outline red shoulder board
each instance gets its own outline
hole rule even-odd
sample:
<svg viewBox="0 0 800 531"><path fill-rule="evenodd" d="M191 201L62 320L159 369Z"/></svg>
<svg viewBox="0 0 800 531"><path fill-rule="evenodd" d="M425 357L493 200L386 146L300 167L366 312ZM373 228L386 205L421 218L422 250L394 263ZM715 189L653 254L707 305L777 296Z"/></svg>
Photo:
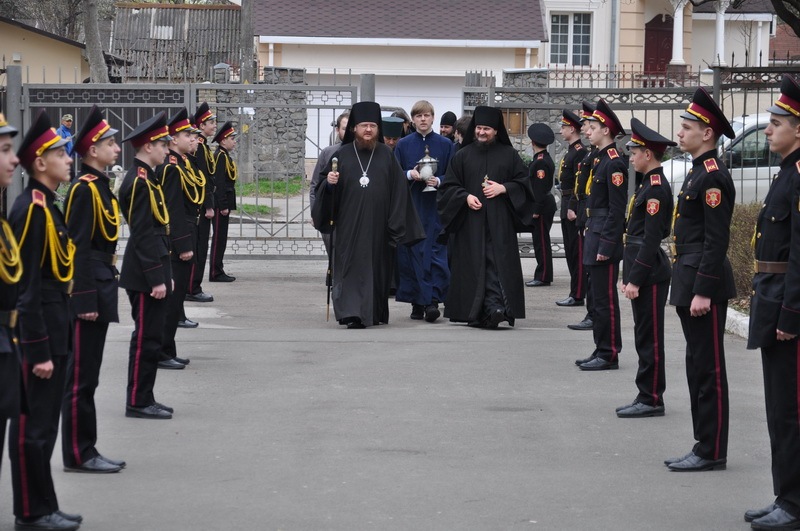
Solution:
<svg viewBox="0 0 800 531"><path fill-rule="evenodd" d="M544 179L545 177L545 171L543 170L537 170L537 178L540 179Z"/></svg>
<svg viewBox="0 0 800 531"><path fill-rule="evenodd" d="M199 137L198 138L198 144L203 144L205 143L205 139L201 136Z"/></svg>
<svg viewBox="0 0 800 531"><path fill-rule="evenodd" d="M41 207L46 207L46 196L42 191L33 189L32 192L32 203Z"/></svg>
<svg viewBox="0 0 800 531"><path fill-rule="evenodd" d="M544 158L544 154L543 153L539 153L537 156L537 160L542 160Z"/></svg>
<svg viewBox="0 0 800 531"><path fill-rule="evenodd" d="M716 159L712 158L704 161L704 165L707 172L710 173L716 171L720 170L719 169Z"/></svg>
<svg viewBox="0 0 800 531"><path fill-rule="evenodd" d="M169 158L169 164L173 164L174 165L178 164L178 159L174 155L170 155Z"/></svg>
<svg viewBox="0 0 800 531"><path fill-rule="evenodd" d="M796 168L799 173L800 171L800 161L797 161L796 164Z"/></svg>
<svg viewBox="0 0 800 531"><path fill-rule="evenodd" d="M579 150L583 149L583 145L580 143L579 143L575 145L575 149L578 150Z"/></svg>
<svg viewBox="0 0 800 531"><path fill-rule="evenodd" d="M90 174L85 174L78 179L85 182L91 182L97 179L98 178L94 175Z"/></svg>
<svg viewBox="0 0 800 531"><path fill-rule="evenodd" d="M139 167L137 172L137 176L138 178L147 179L147 170L143 167Z"/></svg>
<svg viewBox="0 0 800 531"><path fill-rule="evenodd" d="M650 178L651 185L656 186L660 186L661 184L661 176L657 174L653 174L655 175L651 175L651 180Z"/></svg>
<svg viewBox="0 0 800 531"><path fill-rule="evenodd" d="M608 150L608 152L609 158L614 159L618 158L620 156L615 148L612 148Z"/></svg>

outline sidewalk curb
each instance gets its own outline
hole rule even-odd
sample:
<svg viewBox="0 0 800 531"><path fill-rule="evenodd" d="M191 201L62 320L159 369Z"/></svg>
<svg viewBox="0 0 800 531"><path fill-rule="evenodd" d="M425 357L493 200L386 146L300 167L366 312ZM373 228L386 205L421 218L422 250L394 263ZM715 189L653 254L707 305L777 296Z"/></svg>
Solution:
<svg viewBox="0 0 800 531"><path fill-rule="evenodd" d="M749 315L743 313L730 307L727 309L727 316L725 328L727 332L747 340L749 327Z"/></svg>

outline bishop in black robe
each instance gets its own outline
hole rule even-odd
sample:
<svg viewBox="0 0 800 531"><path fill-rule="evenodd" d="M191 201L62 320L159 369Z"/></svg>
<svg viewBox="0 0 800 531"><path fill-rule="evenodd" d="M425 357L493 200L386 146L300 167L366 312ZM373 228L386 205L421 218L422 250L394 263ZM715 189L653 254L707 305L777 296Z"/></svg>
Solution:
<svg viewBox="0 0 800 531"><path fill-rule="evenodd" d="M406 177L390 148L383 143L383 135L380 131L380 107L371 102L360 102L353 107L343 144L321 173L312 214L314 225L322 232L332 232L332 297L335 316L339 323L354 329L389 322L388 302L392 271L392 248L398 245L417 243L425 238L425 232L411 201ZM358 147L355 132L356 125L364 122L376 124L377 142L374 149ZM335 158L339 175L337 184L328 183L328 175L333 169Z"/></svg>

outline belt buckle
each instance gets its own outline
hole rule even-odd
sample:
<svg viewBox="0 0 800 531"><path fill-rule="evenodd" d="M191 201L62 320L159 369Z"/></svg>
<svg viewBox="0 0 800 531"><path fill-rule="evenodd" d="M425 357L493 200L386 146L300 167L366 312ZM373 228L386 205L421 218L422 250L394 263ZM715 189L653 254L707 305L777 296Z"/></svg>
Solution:
<svg viewBox="0 0 800 531"><path fill-rule="evenodd" d="M628 234L626 233L624 234L623 235L623 243L624 245L627 244Z"/></svg>
<svg viewBox="0 0 800 531"><path fill-rule="evenodd" d="M115 254L111 255L110 264L110 265L115 266L118 260L118 255Z"/></svg>
<svg viewBox="0 0 800 531"><path fill-rule="evenodd" d="M587 218L592 216L590 214L590 209L588 208L585 209Z"/></svg>
<svg viewBox="0 0 800 531"><path fill-rule="evenodd" d="M71 295L73 290L74 285L74 281L75 280L71 279L66 283L66 293L67 295Z"/></svg>
<svg viewBox="0 0 800 531"><path fill-rule="evenodd" d="M753 268L754 274L757 273L759 273L759 261L754 259L753 262Z"/></svg>
<svg viewBox="0 0 800 531"><path fill-rule="evenodd" d="M672 256L673 257L674 257L678 256L677 249L677 245L674 243L669 243L669 249Z"/></svg>
<svg viewBox="0 0 800 531"><path fill-rule="evenodd" d="M170 234L170 224L168 223L164 225L165 233L166 236L169 236Z"/></svg>
<svg viewBox="0 0 800 531"><path fill-rule="evenodd" d="M16 310L11 310L10 312L9 310L8 327L12 328L16 327L17 322L18 318L18 311Z"/></svg>

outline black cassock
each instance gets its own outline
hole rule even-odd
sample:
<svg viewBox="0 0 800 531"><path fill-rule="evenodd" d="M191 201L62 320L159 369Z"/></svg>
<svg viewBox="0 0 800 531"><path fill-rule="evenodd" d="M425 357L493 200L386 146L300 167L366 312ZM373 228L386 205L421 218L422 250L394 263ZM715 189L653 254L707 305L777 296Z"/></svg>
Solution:
<svg viewBox="0 0 800 531"><path fill-rule="evenodd" d="M343 325L357 317L366 326L388 322L388 298L393 269L393 255L390 250L398 245L415 243L425 238L425 233L411 201L407 179L389 147L378 142L370 163L371 150L358 150L358 159L353 143L342 144L335 156L338 160L339 182L334 186L327 184L327 174L332 170L330 161L320 173L312 215L315 225L323 232L333 231L333 268L332 297L336 319ZM362 178L363 169L367 171L368 183Z"/></svg>
<svg viewBox="0 0 800 531"><path fill-rule="evenodd" d="M484 312L487 242L491 241L491 248L505 302L505 310L511 325L513 320L525 317L524 287L518 245L517 232L531 229L522 225L522 219L529 225L533 211L533 195L527 169L515 149L510 146L496 142L488 146L474 142L459 150L449 164L444 180L439 189L437 200L440 217L446 232L450 234L451 256L451 282L444 315L452 321L461 322L481 321ZM484 197L482 184L485 178L505 185L507 193L491 199ZM476 211L470 209L466 202L468 194L476 195L483 207Z"/></svg>

